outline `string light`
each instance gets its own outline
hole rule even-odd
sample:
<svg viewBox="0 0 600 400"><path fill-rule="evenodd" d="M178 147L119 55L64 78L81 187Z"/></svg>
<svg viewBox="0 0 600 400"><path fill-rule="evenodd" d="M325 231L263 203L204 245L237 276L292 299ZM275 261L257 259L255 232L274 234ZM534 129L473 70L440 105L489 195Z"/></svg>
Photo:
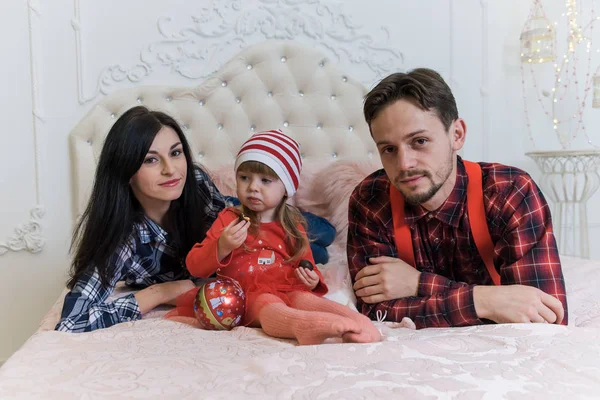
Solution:
<svg viewBox="0 0 600 400"><path fill-rule="evenodd" d="M600 108L600 66L592 73L591 65L592 45L592 34L595 22L600 20L600 16L596 17L593 0L589 11L590 19L587 25L580 24L577 18L583 15L581 0L578 9L577 0L565 0L566 11L560 15L566 18L567 34L566 53L557 59L556 52L557 44L555 27L559 25L558 21L550 22L546 16L540 0L534 0L528 19L521 34L521 71L526 119L530 141L535 145L527 101L527 95L524 63L529 65L529 73L538 103L545 114L551 118L553 128L563 148L568 149L581 130L588 143L595 147L588 135L583 122L583 114L589 93L593 92L592 108ZM553 62L554 82L550 93L546 90L540 91L536 79L536 70L533 66L549 62ZM580 87L579 65L580 61L578 47L583 44L587 55L587 71ZM576 110L571 114L565 109L569 104L573 104L573 95ZM546 109L547 100L543 100L541 94L550 98L551 109ZM569 103L559 106L558 103L569 99ZM558 118L558 110L564 115L564 119ZM595 51L600 52L600 48ZM571 90L572 85L575 90ZM572 114L572 118L567 117Z"/></svg>

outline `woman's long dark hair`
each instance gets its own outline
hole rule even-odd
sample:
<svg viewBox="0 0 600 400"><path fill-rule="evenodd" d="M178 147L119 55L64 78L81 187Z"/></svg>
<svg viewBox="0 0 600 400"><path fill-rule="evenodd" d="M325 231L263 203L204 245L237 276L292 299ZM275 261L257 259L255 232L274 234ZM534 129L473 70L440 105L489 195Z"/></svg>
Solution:
<svg viewBox="0 0 600 400"><path fill-rule="evenodd" d="M133 230L134 223L143 220L143 211L129 185L131 179L141 166L158 132L165 126L173 129L179 137L187 163L187 176L181 196L172 202L167 214L170 229L169 234L182 261L193 245L204 238L208 227L203 211L205 206L200 195L195 177L195 169L199 167L194 164L188 142L176 121L171 117L161 112L151 111L144 107L139 106L130 109L117 120L107 135L101 153L96 171L94 184L88 204L74 230L71 245L71 251L73 255L69 280L67 286L71 289L82 276L97 270L103 285L108 287L114 274L113 265L109 265L110 258L120 245L123 245Z"/></svg>

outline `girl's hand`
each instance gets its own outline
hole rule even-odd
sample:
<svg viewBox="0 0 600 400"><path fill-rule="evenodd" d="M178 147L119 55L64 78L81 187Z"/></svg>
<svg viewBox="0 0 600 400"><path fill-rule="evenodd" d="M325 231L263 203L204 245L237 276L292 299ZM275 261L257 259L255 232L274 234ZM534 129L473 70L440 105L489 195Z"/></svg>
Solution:
<svg viewBox="0 0 600 400"><path fill-rule="evenodd" d="M316 272L303 267L297 267L295 272L300 281L304 284L312 291L318 284L320 279Z"/></svg>
<svg viewBox="0 0 600 400"><path fill-rule="evenodd" d="M226 257L234 250L240 247L245 241L247 237L247 233L250 226L249 222L245 220L235 219L224 228L218 240L218 257L219 261L223 260Z"/></svg>

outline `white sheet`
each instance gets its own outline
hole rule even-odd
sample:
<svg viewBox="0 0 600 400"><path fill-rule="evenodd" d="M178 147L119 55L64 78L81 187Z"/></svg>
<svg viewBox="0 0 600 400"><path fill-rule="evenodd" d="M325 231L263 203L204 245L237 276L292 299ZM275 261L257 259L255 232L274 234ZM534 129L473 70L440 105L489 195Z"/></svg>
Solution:
<svg viewBox="0 0 600 400"><path fill-rule="evenodd" d="M237 328L230 332L204 331L158 318L165 310L157 310L143 320L84 334L70 334L50 331L58 316L60 302L47 315L40 329L0 370L0 398L21 399L107 398L122 399L162 398L251 399L280 398L284 399L445 398L475 399L484 398L532 399L543 398L598 398L600 394L600 293L600 262L563 257L563 266L567 282L570 313L570 326L508 324L462 328L412 330L392 328L393 324L377 324L384 334L384 342L365 345L331 343L318 346L297 346L294 341L271 339L258 329Z"/></svg>

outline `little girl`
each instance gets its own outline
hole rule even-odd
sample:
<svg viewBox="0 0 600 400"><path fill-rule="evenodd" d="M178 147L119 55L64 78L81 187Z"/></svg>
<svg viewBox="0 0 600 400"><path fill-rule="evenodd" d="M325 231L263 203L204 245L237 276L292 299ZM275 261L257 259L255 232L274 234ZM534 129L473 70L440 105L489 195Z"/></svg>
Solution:
<svg viewBox="0 0 600 400"><path fill-rule="evenodd" d="M373 342L381 340L380 333L367 317L346 307L322 297L328 290L321 273L315 266L305 229L305 222L299 211L285 202L297 191L302 163L298 143L278 130L274 130L256 134L243 144L235 162L237 195L242 205L238 208L226 208L218 216L202 242L195 245L187 256L186 263L189 271L193 276L205 278L215 273L235 279L241 284L247 299L244 325L259 327L272 337L295 339L301 344L318 344L329 338L340 337L346 342ZM179 297L178 308L168 316L189 316L197 288Z"/></svg>

